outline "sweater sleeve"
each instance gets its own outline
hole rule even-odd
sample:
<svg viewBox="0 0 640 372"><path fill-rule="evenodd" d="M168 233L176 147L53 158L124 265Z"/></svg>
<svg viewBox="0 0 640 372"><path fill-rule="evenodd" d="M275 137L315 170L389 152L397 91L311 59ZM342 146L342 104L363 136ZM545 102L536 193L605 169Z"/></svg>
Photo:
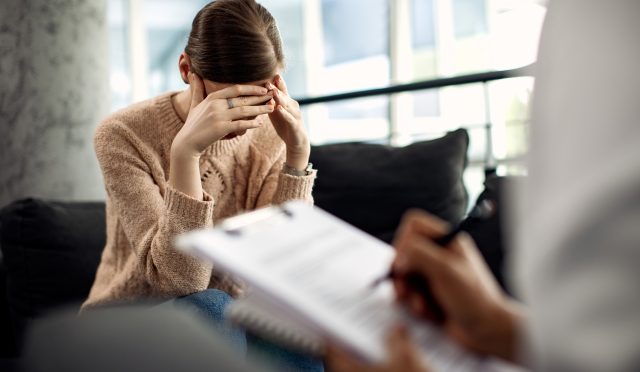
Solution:
<svg viewBox="0 0 640 372"><path fill-rule="evenodd" d="M207 193L203 201L192 198L172 188L166 183L159 185L152 175L151 167L145 160L144 151L149 151L129 129L117 123L106 123L99 127L94 137L95 150L102 172L108 197L116 211L118 222L122 227L131 247L137 256L140 270L144 270L144 275L156 294L170 296L179 296L201 291L208 287L212 269L212 265L175 250L173 243L174 238L181 233L196 229L212 226L214 202Z"/></svg>
<svg viewBox="0 0 640 372"><path fill-rule="evenodd" d="M292 200L302 200L313 205L313 200L312 191L317 173L314 169L311 174L306 176L295 176L287 174L282 171L285 158L283 153L280 157L276 158L272 165L260 191L257 202L258 207L270 204L280 204Z"/></svg>

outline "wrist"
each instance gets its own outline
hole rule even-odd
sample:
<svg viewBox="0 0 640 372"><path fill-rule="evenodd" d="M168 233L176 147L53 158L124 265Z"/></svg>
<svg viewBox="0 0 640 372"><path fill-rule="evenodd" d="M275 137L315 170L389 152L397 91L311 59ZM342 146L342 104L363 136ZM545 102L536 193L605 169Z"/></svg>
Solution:
<svg viewBox="0 0 640 372"><path fill-rule="evenodd" d="M179 141L174 140L171 147L170 152L170 159L173 164L174 161L181 162L187 162L198 161L201 155L201 154L196 151L190 150L189 147L184 145Z"/></svg>
<svg viewBox="0 0 640 372"><path fill-rule="evenodd" d="M299 171L303 171L307 166L309 162L310 152L310 145L306 144L308 145L297 147L299 148L293 149L287 148L286 154L286 158L285 163L291 167Z"/></svg>
<svg viewBox="0 0 640 372"><path fill-rule="evenodd" d="M493 321L489 323L489 328L486 332L485 345L489 346L488 353L513 363L519 363L519 357L518 352L519 348L521 328L524 320L524 312L520 304L510 299L506 299L497 304L494 308L492 317Z"/></svg>

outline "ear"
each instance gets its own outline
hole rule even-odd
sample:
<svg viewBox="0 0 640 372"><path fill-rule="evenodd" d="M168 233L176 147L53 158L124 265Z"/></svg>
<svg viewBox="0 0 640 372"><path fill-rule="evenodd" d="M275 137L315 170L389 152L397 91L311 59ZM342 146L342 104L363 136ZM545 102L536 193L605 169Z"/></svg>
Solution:
<svg viewBox="0 0 640 372"><path fill-rule="evenodd" d="M179 58L179 62L178 65L180 74L182 79L185 84L188 84L188 73L190 72L191 68L191 62L189 56L184 51L180 54Z"/></svg>

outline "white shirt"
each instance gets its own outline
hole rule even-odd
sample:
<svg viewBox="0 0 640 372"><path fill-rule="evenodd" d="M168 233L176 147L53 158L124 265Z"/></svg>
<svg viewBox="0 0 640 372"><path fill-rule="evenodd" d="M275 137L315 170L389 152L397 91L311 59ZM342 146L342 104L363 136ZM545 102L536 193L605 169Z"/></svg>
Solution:
<svg viewBox="0 0 640 372"><path fill-rule="evenodd" d="M527 186L519 198L522 202L512 272L524 300L529 306L532 356L539 369L558 371L640 371L640 0L552 0L547 15L537 64L531 128L531 143Z"/></svg>

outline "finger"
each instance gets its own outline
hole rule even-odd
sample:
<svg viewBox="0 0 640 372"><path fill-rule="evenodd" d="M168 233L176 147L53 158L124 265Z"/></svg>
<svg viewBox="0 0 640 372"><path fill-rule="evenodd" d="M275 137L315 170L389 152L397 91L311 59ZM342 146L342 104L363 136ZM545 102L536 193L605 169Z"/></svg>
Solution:
<svg viewBox="0 0 640 372"><path fill-rule="evenodd" d="M388 349L390 352L391 356L396 356L405 354L407 346L411 346L411 342L406 328L403 324L398 324L391 329L387 336L385 341Z"/></svg>
<svg viewBox="0 0 640 372"><path fill-rule="evenodd" d="M204 84L202 80L198 75L192 72L188 73L189 82L191 90L191 101L190 108L192 109L204 100L205 96L205 91Z"/></svg>
<svg viewBox="0 0 640 372"><path fill-rule="evenodd" d="M420 355L407 330L404 326L397 326L392 330L387 338L387 347L390 352L390 365L397 366L402 366L411 371L427 371L422 364Z"/></svg>
<svg viewBox="0 0 640 372"><path fill-rule="evenodd" d="M431 237L439 237L445 234L449 231L449 224L435 216L419 209L409 209L403 216L400 224L399 233L401 234L409 231L421 233Z"/></svg>
<svg viewBox="0 0 640 372"><path fill-rule="evenodd" d="M407 273L418 273L424 276L428 279L439 274L444 270L448 269L451 264L449 257L448 252L441 249L437 245L427 238L420 236L414 236L414 238L407 242L403 254L407 258L402 260L403 265L397 269L402 272Z"/></svg>
<svg viewBox="0 0 640 372"><path fill-rule="evenodd" d="M286 111L288 111L292 116L299 119L301 115L298 102L294 100L288 96L277 89L273 90L274 94L274 100L276 104L284 107Z"/></svg>
<svg viewBox="0 0 640 372"><path fill-rule="evenodd" d="M283 92L276 88L272 90L271 91L269 91L273 93L273 97L277 105L287 106L287 99L289 99L290 98L283 93Z"/></svg>
<svg viewBox="0 0 640 372"><path fill-rule="evenodd" d="M234 98L229 99L234 107L249 106L256 105L270 101L273 97L273 92L268 92L267 94L259 96L246 96Z"/></svg>
<svg viewBox="0 0 640 372"><path fill-rule="evenodd" d="M403 250L408 241L415 239L415 235L423 235L432 238L436 238L444 235L450 229L447 223L428 213L418 209L411 209L404 214L392 244L400 252Z"/></svg>
<svg viewBox="0 0 640 372"><path fill-rule="evenodd" d="M477 247L475 242L471 236L466 232L462 231L453 239L451 244L448 246L451 251L456 253L472 261L476 261L479 260L484 261Z"/></svg>
<svg viewBox="0 0 640 372"><path fill-rule="evenodd" d="M252 106L243 106L230 109L227 112L231 120L235 120L240 119L252 117L260 115L272 113L274 109L273 105L267 104L268 105Z"/></svg>
<svg viewBox="0 0 640 372"><path fill-rule="evenodd" d="M294 116L290 113L281 105L277 105L275 111L274 109L274 114L282 118L283 119L288 123L292 125L296 123L296 120Z"/></svg>
<svg viewBox="0 0 640 372"><path fill-rule="evenodd" d="M261 118L256 118L252 120L235 120L231 122L232 127L234 132L246 131L248 129L254 129L260 127L263 123Z"/></svg>
<svg viewBox="0 0 640 372"><path fill-rule="evenodd" d="M265 95L269 92L265 87L252 85L233 85L210 94L211 99L221 99L234 98L244 96L261 96Z"/></svg>
<svg viewBox="0 0 640 372"><path fill-rule="evenodd" d="M275 77L274 81L278 89L288 95L288 89L283 77L279 74Z"/></svg>
<svg viewBox="0 0 640 372"><path fill-rule="evenodd" d="M262 120L258 118L257 118L253 120L238 120L232 121L228 128L230 129L229 133L236 132L247 131L245 130L254 129L260 127L262 124Z"/></svg>
<svg viewBox="0 0 640 372"><path fill-rule="evenodd" d="M365 372L370 370L368 367L339 348L334 346L327 346L326 360L329 368L328 370L332 372L343 372L358 371Z"/></svg>
<svg viewBox="0 0 640 372"><path fill-rule="evenodd" d="M394 278L392 281L395 289L396 299L398 301L402 302L405 298L407 294L407 291L405 282L399 278Z"/></svg>

